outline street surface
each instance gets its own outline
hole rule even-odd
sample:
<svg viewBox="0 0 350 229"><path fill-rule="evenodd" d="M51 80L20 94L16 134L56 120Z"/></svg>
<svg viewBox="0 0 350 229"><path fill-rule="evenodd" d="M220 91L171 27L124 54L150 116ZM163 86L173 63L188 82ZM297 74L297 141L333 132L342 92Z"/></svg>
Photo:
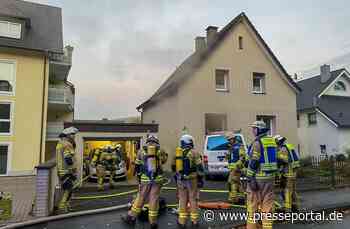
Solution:
<svg viewBox="0 0 350 229"><path fill-rule="evenodd" d="M121 210L100 214L78 217L46 223L29 227L26 229L69 229L73 228L82 229L97 229L107 228L105 229L118 228L127 229L128 227L122 223L120 216L126 213L126 210ZM350 207L350 188L322 191L313 191L301 193L301 203L303 209L309 209L318 210L324 208L331 208L339 206ZM101 199L81 200L74 200L72 204L74 211L100 208L113 206L127 203L132 199L133 193L125 196ZM339 224L335 222L318 224L298 224L288 225L290 224L277 225L276 228L316 229L331 228L350 228L350 219L346 218L343 223ZM212 222L206 222L203 218L204 209L201 212L201 228L231 228L236 225L244 223L243 221L231 221L221 222L217 219ZM171 208L164 214L159 217L159 225L163 228L167 227L169 229L177 228L176 221L176 215ZM74 196L90 196L124 192L136 187L120 187L115 189L97 193L94 189L86 190L82 193L79 193ZM219 200L226 200L227 193L201 193L201 199L214 201ZM176 204L176 190L163 190L161 196L165 198L168 204ZM226 190L224 180L220 181L206 181L206 189ZM148 223L138 222L135 229L148 228ZM243 212L246 210L237 208L229 211L239 211ZM167 187L176 187L171 182Z"/></svg>

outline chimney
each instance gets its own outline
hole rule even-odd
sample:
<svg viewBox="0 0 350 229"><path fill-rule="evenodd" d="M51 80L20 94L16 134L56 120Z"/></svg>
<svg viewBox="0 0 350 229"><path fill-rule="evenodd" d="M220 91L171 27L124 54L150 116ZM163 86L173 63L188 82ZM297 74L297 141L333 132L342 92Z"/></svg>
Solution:
<svg viewBox="0 0 350 229"><path fill-rule="evenodd" d="M218 27L214 26L208 26L206 30L207 45L208 47L212 45L213 41L215 40L217 35Z"/></svg>
<svg viewBox="0 0 350 229"><path fill-rule="evenodd" d="M294 80L297 81L298 80L298 76L297 73L294 73Z"/></svg>
<svg viewBox="0 0 350 229"><path fill-rule="evenodd" d="M73 46L67 45L66 47L65 45L64 51L65 59L66 59L68 63L72 63L72 56L74 48Z"/></svg>
<svg viewBox="0 0 350 229"><path fill-rule="evenodd" d="M325 83L329 80L331 76L330 69L330 65L327 65L325 64L320 67L321 83Z"/></svg>
<svg viewBox="0 0 350 229"><path fill-rule="evenodd" d="M206 46L206 44L205 37L201 37L199 36L195 38L195 52L200 52L204 50L205 50Z"/></svg>

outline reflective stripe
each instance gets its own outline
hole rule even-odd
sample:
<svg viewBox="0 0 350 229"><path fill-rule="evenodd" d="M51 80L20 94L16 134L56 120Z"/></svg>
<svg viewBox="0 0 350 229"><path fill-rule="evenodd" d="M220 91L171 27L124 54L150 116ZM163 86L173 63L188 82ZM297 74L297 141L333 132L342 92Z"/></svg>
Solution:
<svg viewBox="0 0 350 229"><path fill-rule="evenodd" d="M190 215L192 219L198 219L199 217L199 213L191 213Z"/></svg>
<svg viewBox="0 0 350 229"><path fill-rule="evenodd" d="M246 173L248 174L245 174L249 177L256 175L255 174L255 172L249 168L248 168Z"/></svg>
<svg viewBox="0 0 350 229"><path fill-rule="evenodd" d="M155 217L158 216L158 211L156 210L152 211L154 210L149 210L149 216Z"/></svg>
<svg viewBox="0 0 350 229"><path fill-rule="evenodd" d="M140 213L142 209L134 206L134 204L131 209L131 211L137 214L139 214Z"/></svg>
<svg viewBox="0 0 350 229"><path fill-rule="evenodd" d="M139 164L139 165L143 164L143 161L139 159L136 159L135 162L135 164Z"/></svg>
<svg viewBox="0 0 350 229"><path fill-rule="evenodd" d="M190 215L188 213L182 212L184 213L179 212L179 218L186 218Z"/></svg>

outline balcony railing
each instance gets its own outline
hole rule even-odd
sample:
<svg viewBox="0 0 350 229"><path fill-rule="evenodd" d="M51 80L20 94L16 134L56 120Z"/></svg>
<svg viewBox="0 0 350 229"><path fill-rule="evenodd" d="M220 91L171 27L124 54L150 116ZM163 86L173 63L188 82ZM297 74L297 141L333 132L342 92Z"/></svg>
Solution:
<svg viewBox="0 0 350 229"><path fill-rule="evenodd" d="M64 126L63 122L48 122L47 125L46 133L47 139L57 139L59 135L62 131L64 127Z"/></svg>
<svg viewBox="0 0 350 229"><path fill-rule="evenodd" d="M71 89L69 88L57 88L50 86L49 89L48 95L48 99L49 103L62 104L70 105L73 109L74 107L74 95Z"/></svg>

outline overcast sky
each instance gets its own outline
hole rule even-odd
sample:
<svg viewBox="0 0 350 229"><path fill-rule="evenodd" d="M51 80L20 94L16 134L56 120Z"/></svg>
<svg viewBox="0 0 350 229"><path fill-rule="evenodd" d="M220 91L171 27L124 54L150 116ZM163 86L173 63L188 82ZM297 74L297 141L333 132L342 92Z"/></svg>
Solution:
<svg viewBox="0 0 350 229"><path fill-rule="evenodd" d="M146 0L142 1L132 0L30 0L30 1L62 7L63 17L64 43L74 46L73 66L68 79L76 85L76 102L75 119L89 119L114 118L137 115L135 107L150 97L152 94L171 73L193 50L195 36L205 35L205 28L209 25L223 27L242 11L246 13L278 58L290 74L310 69L338 56L350 53L350 32L348 24L350 20L349 8L350 2L346 0L320 1L304 0L285 1L277 0L273 1L249 0L242 1L230 0L224 1L190 0Z"/></svg>

